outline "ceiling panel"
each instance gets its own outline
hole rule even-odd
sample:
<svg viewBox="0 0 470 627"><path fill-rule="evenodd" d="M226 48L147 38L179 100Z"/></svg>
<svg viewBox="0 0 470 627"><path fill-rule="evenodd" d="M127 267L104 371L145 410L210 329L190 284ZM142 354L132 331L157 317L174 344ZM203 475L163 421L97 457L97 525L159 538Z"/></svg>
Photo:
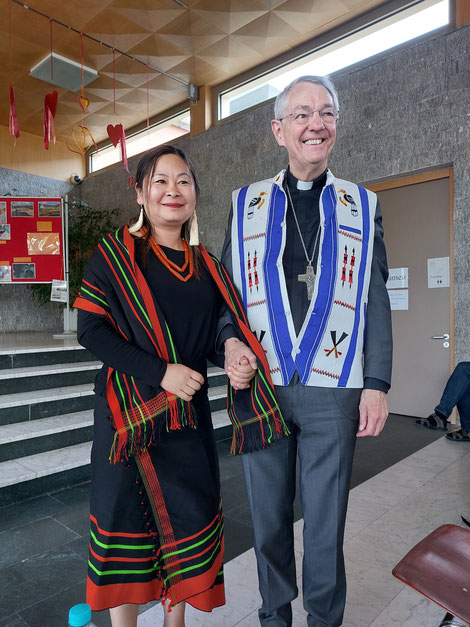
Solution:
<svg viewBox="0 0 470 627"><path fill-rule="evenodd" d="M80 31L84 32L186 82L202 85L216 85L283 53L315 36L383 4L386 0L184 0L187 10L172 0L82 0L78 3L54 0L30 0L29 6ZM97 142L106 138L106 124L121 122L128 128L145 121L147 114L147 72L144 66L120 54L115 53L115 81L113 77L113 56L111 50L83 37L84 64L100 72L98 78L84 90L91 103L83 117L78 101L80 91L72 93L58 87L59 101L55 123L57 137L62 141L72 136L74 125L82 123L90 129ZM55 86L29 76L29 69L50 53L50 21L11 2L11 31L12 59L9 63L9 24L7 3L3 3L4 14L0 26L0 79L5 87L11 82L14 87L20 130L42 136L44 98ZM186 85L149 69L149 100L151 117L184 101L187 97ZM80 63L80 35L57 24L53 24L53 52ZM8 91L4 88L4 96L0 102L0 125L8 126L9 105ZM114 114L113 87L115 87L116 109Z"/></svg>

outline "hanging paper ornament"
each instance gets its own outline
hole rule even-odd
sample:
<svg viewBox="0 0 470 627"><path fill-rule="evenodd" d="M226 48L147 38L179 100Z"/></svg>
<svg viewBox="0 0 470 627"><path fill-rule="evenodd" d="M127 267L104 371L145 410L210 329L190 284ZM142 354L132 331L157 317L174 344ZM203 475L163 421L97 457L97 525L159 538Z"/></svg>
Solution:
<svg viewBox="0 0 470 627"><path fill-rule="evenodd" d="M90 103L89 99L88 98L81 95L80 97L79 95L78 101L83 112L85 113Z"/></svg>
<svg viewBox="0 0 470 627"><path fill-rule="evenodd" d="M53 143L55 144L56 140L54 121L57 109L58 98L58 94L55 89L53 92L46 95L44 105L44 139L45 149L48 150L51 136L52 132Z"/></svg>
<svg viewBox="0 0 470 627"><path fill-rule="evenodd" d="M127 156L126 145L126 141L124 129L122 124L113 125L109 124L107 127L107 133L112 143L115 148L120 141L121 143L121 159L124 164L126 171L129 172Z"/></svg>
<svg viewBox="0 0 470 627"><path fill-rule="evenodd" d="M17 118L15 99L13 87L10 82L9 91L10 108L9 111L9 134L15 137L14 143L16 147L16 139L20 136L18 119Z"/></svg>
<svg viewBox="0 0 470 627"><path fill-rule="evenodd" d="M121 136L122 125L118 124L114 126L110 124L107 127L107 132L110 139L114 147L116 147L120 140Z"/></svg>
<svg viewBox="0 0 470 627"><path fill-rule="evenodd" d="M82 125L78 125L73 128L71 139L69 144L69 138L66 139L66 146L70 151L84 156L88 148L92 145L98 150L96 143L89 129ZM87 141L90 140L90 143Z"/></svg>

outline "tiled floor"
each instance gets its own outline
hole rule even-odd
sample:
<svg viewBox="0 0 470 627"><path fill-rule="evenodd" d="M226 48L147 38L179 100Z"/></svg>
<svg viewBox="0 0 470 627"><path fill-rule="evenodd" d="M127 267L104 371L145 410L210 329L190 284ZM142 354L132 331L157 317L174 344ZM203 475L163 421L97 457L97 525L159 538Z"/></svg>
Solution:
<svg viewBox="0 0 470 627"><path fill-rule="evenodd" d="M441 523L460 523L460 514L470 516L470 493L468 489L468 477L470 473L470 445L447 442L441 433L415 428L413 419L392 415L379 439L359 439L356 452L345 544L349 588L344 627L437 627L443 615L442 609L405 588L391 576L391 569L411 546ZM84 485L0 509L0 627L65 627L68 607L84 600L88 533L88 487ZM239 458L228 455L229 441L219 443L221 474L226 530L226 573L227 605L207 615L188 610L187 626L253 627L257 625L256 610L259 602L256 583L256 569L252 545L252 531ZM161 625L160 607L155 605L144 610L139 619L139 627ZM294 604L294 625L307 625L300 597ZM107 611L94 614L94 621L98 627L110 626ZM296 546L300 572L301 550L301 520L296 525ZM297 502L297 519L302 514Z"/></svg>

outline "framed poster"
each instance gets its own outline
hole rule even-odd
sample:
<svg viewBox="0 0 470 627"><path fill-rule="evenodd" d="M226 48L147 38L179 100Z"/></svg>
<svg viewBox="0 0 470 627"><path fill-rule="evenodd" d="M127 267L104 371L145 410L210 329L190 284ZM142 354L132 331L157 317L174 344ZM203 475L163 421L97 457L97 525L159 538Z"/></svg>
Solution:
<svg viewBox="0 0 470 627"><path fill-rule="evenodd" d="M63 204L61 198L47 197L1 197L0 202L0 284L50 283L54 280L64 280L64 244L63 221Z"/></svg>

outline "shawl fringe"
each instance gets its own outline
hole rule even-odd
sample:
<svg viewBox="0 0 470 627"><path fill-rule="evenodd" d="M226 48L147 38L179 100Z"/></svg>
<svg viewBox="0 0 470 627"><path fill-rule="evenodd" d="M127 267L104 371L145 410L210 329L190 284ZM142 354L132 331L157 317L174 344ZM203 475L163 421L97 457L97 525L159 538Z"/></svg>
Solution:
<svg viewBox="0 0 470 627"><path fill-rule="evenodd" d="M233 432L231 448L231 454L236 455L254 452L262 449L267 448L284 437L290 435L290 431L277 408L273 408L270 412L262 416L255 416L250 420L243 421L243 423L237 423L233 416L229 413L233 426ZM254 424L258 423L259 428L247 428L250 423Z"/></svg>
<svg viewBox="0 0 470 627"><path fill-rule="evenodd" d="M110 464L115 464L122 461L126 461L135 455L140 453L160 439L162 433L190 428L197 429L196 413L190 403L183 401L175 396L168 396L165 392L161 392L155 398L132 410L140 413L142 417L138 421L134 418L130 421L129 412L122 412L121 417L126 426L116 429L109 457Z"/></svg>

